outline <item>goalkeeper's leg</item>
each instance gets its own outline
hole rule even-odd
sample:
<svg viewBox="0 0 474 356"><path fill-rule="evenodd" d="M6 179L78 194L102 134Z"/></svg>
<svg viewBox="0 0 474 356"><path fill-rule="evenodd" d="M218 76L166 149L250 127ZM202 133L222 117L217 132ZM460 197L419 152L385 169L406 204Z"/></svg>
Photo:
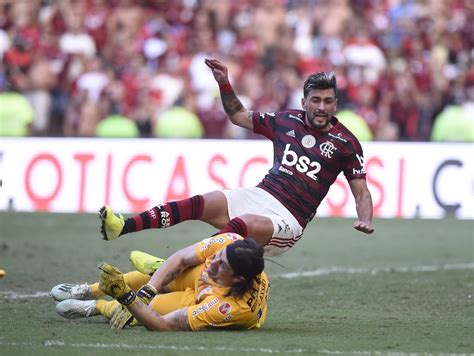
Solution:
<svg viewBox="0 0 474 356"><path fill-rule="evenodd" d="M103 316L109 320L111 319L114 313L118 308L122 309L122 305L116 300L110 300L112 301L104 300L98 300L96 304L96 308L99 313Z"/></svg>
<svg viewBox="0 0 474 356"><path fill-rule="evenodd" d="M99 289L99 283L97 282L90 285L86 284L74 284L62 283L52 288L50 295L57 301L62 301L70 299L81 300L87 300L98 299L106 295ZM124 279L127 285L128 285L136 292L145 284L149 281L150 277L149 275L136 271L132 271L124 274Z"/></svg>
<svg viewBox="0 0 474 356"><path fill-rule="evenodd" d="M142 273L138 271L131 271L123 275L125 283L136 293L144 284L148 283L150 276L146 274ZM99 288L99 283L97 282L90 286L93 295L100 296L106 296Z"/></svg>

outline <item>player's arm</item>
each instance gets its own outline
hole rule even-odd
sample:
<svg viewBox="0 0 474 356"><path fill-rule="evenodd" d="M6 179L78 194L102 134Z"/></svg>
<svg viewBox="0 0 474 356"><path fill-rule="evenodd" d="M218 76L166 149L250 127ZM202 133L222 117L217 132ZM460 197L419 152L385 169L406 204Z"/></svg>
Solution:
<svg viewBox="0 0 474 356"><path fill-rule="evenodd" d="M128 309L138 321L150 331L189 331L191 328L188 319L188 308L186 307L172 312L163 316L160 315L149 306L146 305L139 300L126 308Z"/></svg>
<svg viewBox="0 0 474 356"><path fill-rule="evenodd" d="M369 234L373 233L374 229L372 226L373 206L370 192L368 189L365 179L358 178L349 181L349 185L355 200L358 219L353 226L356 230Z"/></svg>
<svg viewBox="0 0 474 356"><path fill-rule="evenodd" d="M101 271L100 276L99 289L108 295L114 298L120 303L127 308L130 313L141 323L150 330L168 331L169 330L191 330L189 323L188 318L187 308L180 309L164 316L159 315L153 308L145 303L125 282L123 273L116 267L103 261L98 267Z"/></svg>
<svg viewBox="0 0 474 356"><path fill-rule="evenodd" d="M229 81L227 67L218 60L216 59L205 59L205 63L212 71L213 75L219 86L222 104L225 111L232 123L241 127L249 129L253 129L252 112L244 107L240 100L237 97Z"/></svg>
<svg viewBox="0 0 474 356"><path fill-rule="evenodd" d="M165 293L169 292L168 286L171 282L188 268L203 263L198 258L196 252L196 246L199 244L194 244L176 252L165 261L153 275L148 283L155 287L159 293Z"/></svg>

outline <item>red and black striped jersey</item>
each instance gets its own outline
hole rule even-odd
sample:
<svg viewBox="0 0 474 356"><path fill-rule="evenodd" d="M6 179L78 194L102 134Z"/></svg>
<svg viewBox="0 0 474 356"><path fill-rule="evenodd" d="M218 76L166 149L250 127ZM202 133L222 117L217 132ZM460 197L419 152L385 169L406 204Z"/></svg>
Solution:
<svg viewBox="0 0 474 356"><path fill-rule="evenodd" d="M272 141L274 154L273 165L267 174L257 186L267 191L280 201L295 217L303 228L312 220L321 202L341 171L348 181L358 178L365 178L363 151L359 141L335 116L330 120L333 126L327 133L308 127L305 123L305 112L301 110L288 110L283 112L271 113L254 112L252 117L255 133L263 135Z"/></svg>

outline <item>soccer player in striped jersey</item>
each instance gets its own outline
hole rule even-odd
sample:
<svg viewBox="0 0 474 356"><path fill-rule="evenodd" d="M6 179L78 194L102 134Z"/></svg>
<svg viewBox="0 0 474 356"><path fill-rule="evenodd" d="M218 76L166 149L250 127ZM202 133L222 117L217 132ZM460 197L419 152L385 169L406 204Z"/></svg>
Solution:
<svg viewBox="0 0 474 356"><path fill-rule="evenodd" d="M347 180L355 200L357 218L352 227L366 234L373 234L372 220L373 208L371 195L366 184L363 152L360 142L335 116L337 105L337 91L336 78L334 72L321 72L310 75L306 80L303 87L302 110L289 110L273 113L251 111L244 107L236 95L229 81L227 67L217 59L206 59L205 63L210 68L219 88L224 109L232 123L264 136L273 142L274 152L273 167L256 187L241 188L215 191L183 200L159 205L126 220L116 214L107 206L101 207L100 214L102 222L101 231L105 240L112 240L124 234L151 228L165 228L186 220L200 220L208 223L219 229L219 233L234 232L242 236L251 236L264 247L266 255L278 255L292 247L302 236L306 225L313 219L320 204L341 171Z"/></svg>

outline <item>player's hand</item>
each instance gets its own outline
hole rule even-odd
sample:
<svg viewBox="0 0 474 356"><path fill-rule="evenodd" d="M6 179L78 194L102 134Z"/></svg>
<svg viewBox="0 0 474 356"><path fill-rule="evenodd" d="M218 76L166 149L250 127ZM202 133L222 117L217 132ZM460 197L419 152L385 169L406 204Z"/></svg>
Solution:
<svg viewBox="0 0 474 356"><path fill-rule="evenodd" d="M225 84L229 83L228 74L228 70L226 66L223 63L216 59L205 59L205 63L212 71L214 77L218 84Z"/></svg>
<svg viewBox="0 0 474 356"><path fill-rule="evenodd" d="M118 268L105 262L103 262L97 267L102 271L100 275L99 285L99 289L108 295L118 300L122 304L128 305L132 303L136 296L134 292L131 289L125 282L123 274Z"/></svg>
<svg viewBox="0 0 474 356"><path fill-rule="evenodd" d="M109 320L109 324L112 329L123 329L127 326L131 326L132 327L136 325L137 321L126 307L122 305L119 305L113 310L111 319Z"/></svg>
<svg viewBox="0 0 474 356"><path fill-rule="evenodd" d="M362 232L367 234L371 234L374 232L374 228L369 224L365 222L361 221L356 221L353 225L354 229L355 229Z"/></svg>
<svg viewBox="0 0 474 356"><path fill-rule="evenodd" d="M115 308L112 313L112 316L109 322L111 328L122 329L128 326L132 327L138 324L138 322L129 311L125 306L120 305ZM148 283L140 288L137 292L137 296L144 304L149 305L151 301L157 294L157 289Z"/></svg>

